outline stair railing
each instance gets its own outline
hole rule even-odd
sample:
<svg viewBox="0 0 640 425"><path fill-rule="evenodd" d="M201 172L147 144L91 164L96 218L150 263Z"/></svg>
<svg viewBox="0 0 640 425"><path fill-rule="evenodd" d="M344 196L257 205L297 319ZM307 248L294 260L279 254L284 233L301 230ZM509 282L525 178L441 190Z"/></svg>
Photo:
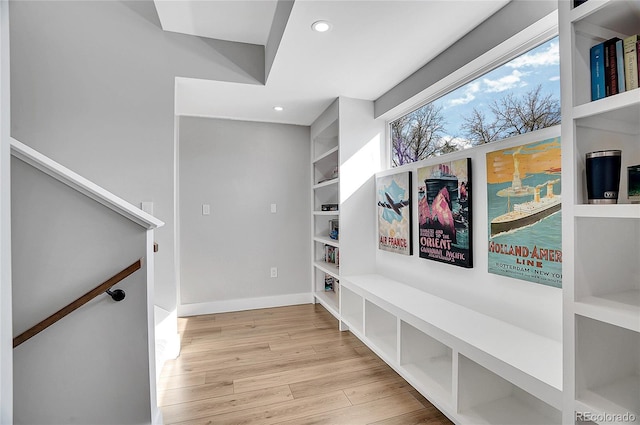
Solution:
<svg viewBox="0 0 640 425"><path fill-rule="evenodd" d="M118 289L111 291L112 287L141 268L143 264L143 259L140 259L135 262L107 280L50 316L19 335L13 338L13 349L47 328L101 294L106 293L111 296L114 301L121 301L125 296L124 290Z"/></svg>

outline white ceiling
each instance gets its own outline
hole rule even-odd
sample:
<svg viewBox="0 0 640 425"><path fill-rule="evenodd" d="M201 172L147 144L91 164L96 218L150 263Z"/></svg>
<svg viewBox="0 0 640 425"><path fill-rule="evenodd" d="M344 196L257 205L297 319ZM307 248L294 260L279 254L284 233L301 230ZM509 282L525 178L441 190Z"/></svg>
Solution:
<svg viewBox="0 0 640 425"><path fill-rule="evenodd" d="M265 86L183 78L177 79L176 114L308 125L338 96L375 100L436 56L506 4L510 0L411 0L357 0L351 1L296 0ZM175 13L157 6L163 28L185 33L235 41L266 40L264 26L271 25L275 8L274 1L226 1L182 0L175 2L156 1L156 4L173 3ZM333 26L331 31L322 34L311 31L311 24L319 19L328 20ZM272 110L277 105L284 107L282 113Z"/></svg>
<svg viewBox="0 0 640 425"><path fill-rule="evenodd" d="M163 30L223 40L262 45L266 44L277 4L277 0L246 1L242 0L157 0L155 3Z"/></svg>

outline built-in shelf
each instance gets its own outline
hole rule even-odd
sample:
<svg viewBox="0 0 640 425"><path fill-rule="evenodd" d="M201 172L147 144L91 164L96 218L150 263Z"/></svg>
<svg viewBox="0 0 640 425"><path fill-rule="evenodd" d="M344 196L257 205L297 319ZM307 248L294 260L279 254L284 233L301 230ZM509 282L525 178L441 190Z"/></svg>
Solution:
<svg viewBox="0 0 640 425"><path fill-rule="evenodd" d="M577 300L574 306L575 313L587 317L625 328L636 332L640 332L640 290L636 289L632 289L613 293L609 293L597 296L590 296Z"/></svg>
<svg viewBox="0 0 640 425"><path fill-rule="evenodd" d="M621 218L640 219L640 204L604 204L600 205L588 204L583 205L574 205L574 217L595 218Z"/></svg>
<svg viewBox="0 0 640 425"><path fill-rule="evenodd" d="M339 215L339 211L313 211L313 214L317 216L337 216Z"/></svg>
<svg viewBox="0 0 640 425"><path fill-rule="evenodd" d="M459 395L458 393L460 415L463 423L476 424L543 425L562 424L562 417L561 410L549 405L496 374L464 356L459 355L458 381Z"/></svg>
<svg viewBox="0 0 640 425"><path fill-rule="evenodd" d="M589 412L616 414L632 414L636 420L640 420L640 333L636 330L632 330L613 324L603 322L599 320L577 315L576 320L576 400L580 406L587 408ZM597 422L602 424L611 421ZM613 421L621 423L625 421Z"/></svg>
<svg viewBox="0 0 640 425"><path fill-rule="evenodd" d="M324 261L316 261L314 264L316 268L320 269L324 272L329 274L337 278L339 277L339 269L336 265L332 263L328 263Z"/></svg>
<svg viewBox="0 0 640 425"><path fill-rule="evenodd" d="M335 317L339 319L340 318L339 305L339 301L338 294L334 291L316 291L314 294L315 299Z"/></svg>
<svg viewBox="0 0 640 425"><path fill-rule="evenodd" d="M625 424L640 424L640 377L637 375L632 375L615 381L590 390L584 390L578 394L577 398L576 409L577 412L588 412L592 414L594 419L599 417L604 419L595 423L608 424L614 423Z"/></svg>
<svg viewBox="0 0 640 425"><path fill-rule="evenodd" d="M397 367L406 372L404 376L415 385L427 385L441 395L440 402L447 402L454 396L446 397L450 390L440 367L450 355L450 351L463 350L465 354L523 390L530 393L555 409L562 409L562 343L480 313L380 275L344 276L341 281L343 295L348 290L365 300L365 336L380 351L390 358L394 358L398 335L397 326L400 326L401 362ZM396 325L396 318L400 320L400 325Z"/></svg>
<svg viewBox="0 0 640 425"><path fill-rule="evenodd" d="M623 35L631 35L636 33L638 28L638 16L640 16L640 6L637 1L629 0L590 0L572 9L569 13L569 23L580 24L586 24L598 28L614 28Z"/></svg>
<svg viewBox="0 0 640 425"><path fill-rule="evenodd" d="M443 403L452 404L453 360L453 352L451 348L402 320L401 325L401 342L400 365L405 372L406 376L410 377L410 382L415 386L424 388L432 401Z"/></svg>
<svg viewBox="0 0 640 425"><path fill-rule="evenodd" d="M596 115L600 115L621 121L629 121L629 119L634 117L637 119L640 109L640 89L636 89L628 91L579 105L574 107L574 119L579 120Z"/></svg>
<svg viewBox="0 0 640 425"><path fill-rule="evenodd" d="M313 189L319 189L321 188L339 184L339 177L337 178L335 178L327 180L320 182L313 186Z"/></svg>
<svg viewBox="0 0 640 425"><path fill-rule="evenodd" d="M365 300L365 337L369 339L380 356L385 359L397 364L397 317L381 308L375 304Z"/></svg>
<svg viewBox="0 0 640 425"><path fill-rule="evenodd" d="M313 163L317 163L333 155L335 155L337 159L337 157L339 148L337 145L323 153L318 155L313 162Z"/></svg>
<svg viewBox="0 0 640 425"><path fill-rule="evenodd" d="M364 313L364 301L363 297L349 289L342 287L340 291L340 302L342 319L353 332L360 335L363 333Z"/></svg>
<svg viewBox="0 0 640 425"><path fill-rule="evenodd" d="M339 240L333 239L332 240L329 236L323 235L317 235L312 239L317 242L324 244L333 246L335 247L339 247Z"/></svg>

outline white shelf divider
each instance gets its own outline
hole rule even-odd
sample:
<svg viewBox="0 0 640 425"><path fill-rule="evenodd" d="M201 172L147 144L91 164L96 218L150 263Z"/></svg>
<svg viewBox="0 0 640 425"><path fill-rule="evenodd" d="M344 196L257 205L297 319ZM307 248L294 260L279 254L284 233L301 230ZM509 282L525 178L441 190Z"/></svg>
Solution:
<svg viewBox="0 0 640 425"><path fill-rule="evenodd" d="M619 218L640 219L640 204L614 204L592 205L587 204L585 205L574 205L574 217L599 218Z"/></svg>
<svg viewBox="0 0 640 425"><path fill-rule="evenodd" d="M574 305L574 313L587 317L618 326L640 333L640 290L633 289L619 292L587 297L577 300Z"/></svg>
<svg viewBox="0 0 640 425"><path fill-rule="evenodd" d="M339 268L332 263L328 263L324 261L317 261L315 262L314 263L315 267L326 273L327 273L337 278L339 278Z"/></svg>

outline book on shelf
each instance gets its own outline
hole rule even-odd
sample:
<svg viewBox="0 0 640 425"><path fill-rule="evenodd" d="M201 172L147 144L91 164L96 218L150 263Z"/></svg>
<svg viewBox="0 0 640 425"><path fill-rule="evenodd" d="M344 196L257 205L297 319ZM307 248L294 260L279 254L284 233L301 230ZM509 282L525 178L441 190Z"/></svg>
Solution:
<svg viewBox="0 0 640 425"><path fill-rule="evenodd" d="M616 47L616 66L618 89L618 93L626 92L625 76L624 57L623 40L620 39L616 41L615 49Z"/></svg>
<svg viewBox="0 0 640 425"><path fill-rule="evenodd" d="M621 39L614 37L604 42L604 55L605 77L605 91L607 96L618 94L618 78L617 67L616 42Z"/></svg>
<svg viewBox="0 0 640 425"><path fill-rule="evenodd" d="M623 40L617 37L611 38L590 48L590 58L591 100L598 100L602 98L638 88L640 84L640 39L638 35L628 36Z"/></svg>
<svg viewBox="0 0 640 425"><path fill-rule="evenodd" d="M339 219L332 219L330 220L329 221L329 236L331 239L338 240L339 238Z"/></svg>
<svg viewBox="0 0 640 425"><path fill-rule="evenodd" d="M321 211L338 211L338 204L322 204L321 207Z"/></svg>
<svg viewBox="0 0 640 425"><path fill-rule="evenodd" d="M590 52L591 82L591 99L592 101L601 99L606 97L605 86L605 82L604 51L604 43L600 43L591 47Z"/></svg>
<svg viewBox="0 0 640 425"><path fill-rule="evenodd" d="M627 90L632 90L639 87L638 80L639 80L638 67L638 43L640 39L639 35L634 35L627 37L623 40L624 60L625 83Z"/></svg>
<svg viewBox="0 0 640 425"><path fill-rule="evenodd" d="M339 249L336 247L329 245L325 245L324 250L324 258L325 262L333 264L335 264L337 268L339 265Z"/></svg>
<svg viewBox="0 0 640 425"><path fill-rule="evenodd" d="M332 292L330 291L336 292L337 287L338 283L338 280L334 278L334 277L330 275L325 273L325 289L324 287L325 292Z"/></svg>

